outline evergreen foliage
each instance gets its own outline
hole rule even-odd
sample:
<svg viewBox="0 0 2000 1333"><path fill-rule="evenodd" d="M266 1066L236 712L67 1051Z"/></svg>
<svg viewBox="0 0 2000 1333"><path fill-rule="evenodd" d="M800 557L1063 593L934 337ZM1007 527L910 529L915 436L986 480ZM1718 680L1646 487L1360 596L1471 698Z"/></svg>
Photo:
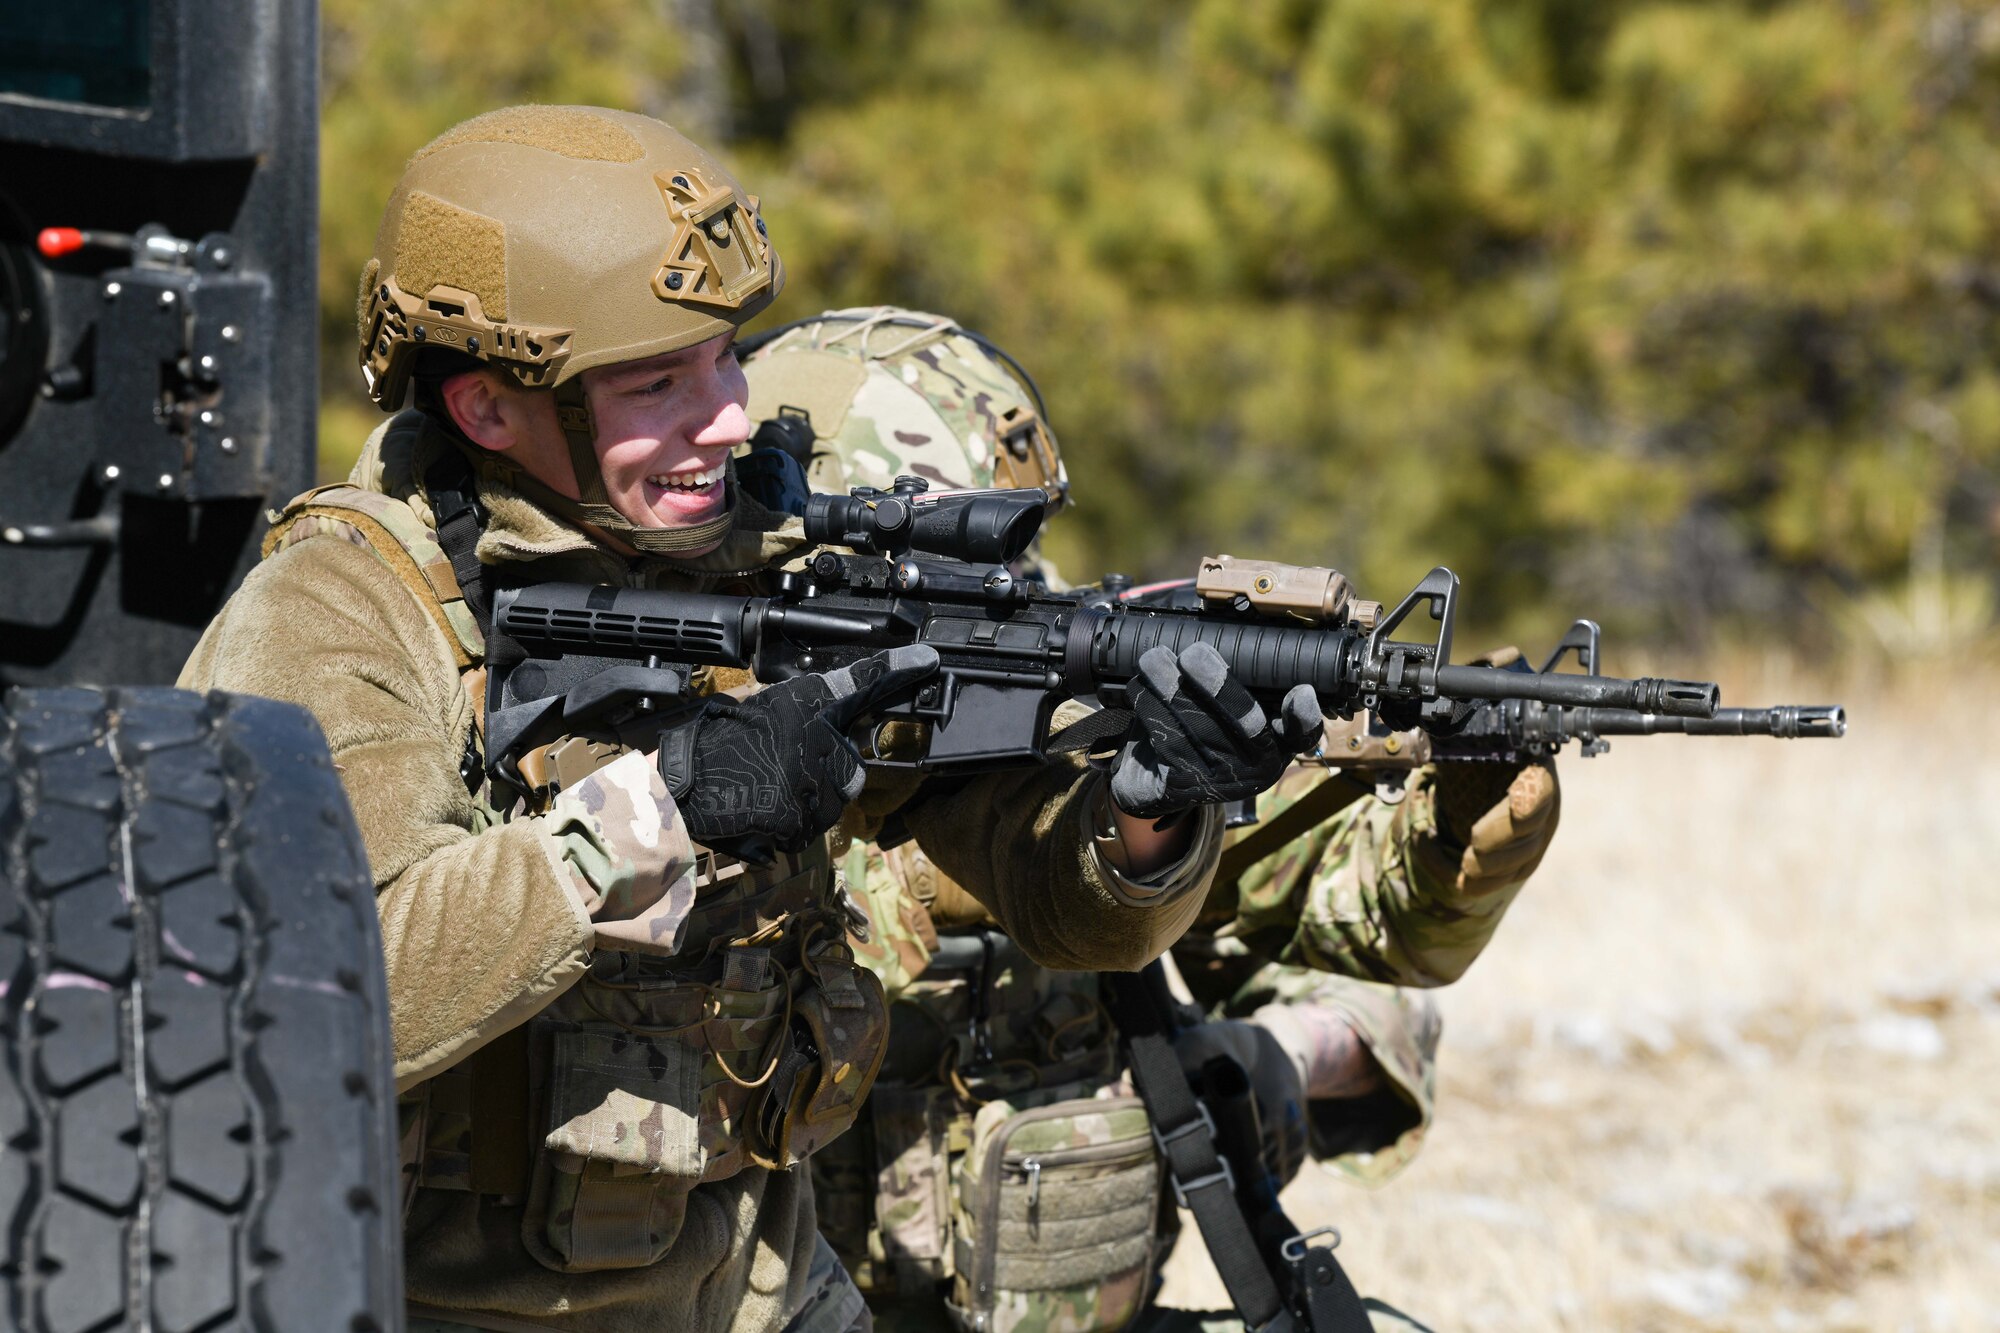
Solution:
<svg viewBox="0 0 2000 1333"><path fill-rule="evenodd" d="M1561 627L1537 598L1681 641L1737 617L1812 626L1828 602L1949 568L1988 576L2000 527L2000 135L2000 8L1954 3L1642 3L1637 0L901 0L783 5L764 0L608 0L585 7L445 7L408 0L327 0L325 303L329 392L351 380L352 288L389 183L411 149L461 116L514 100L590 100L654 110L722 144L761 195L791 276L777 318L838 304L893 302L951 313L1010 348L1040 378L1082 502L1054 534L1064 570L1167 573L1212 550L1338 565L1374 594L1393 596L1433 563L1451 564L1478 605L1535 611L1514 623L1539 639Z"/></svg>

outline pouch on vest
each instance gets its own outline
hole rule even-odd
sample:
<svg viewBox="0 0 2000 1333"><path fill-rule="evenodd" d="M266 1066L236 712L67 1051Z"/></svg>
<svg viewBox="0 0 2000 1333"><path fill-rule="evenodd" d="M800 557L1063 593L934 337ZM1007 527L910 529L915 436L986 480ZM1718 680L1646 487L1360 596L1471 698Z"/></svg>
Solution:
<svg viewBox="0 0 2000 1333"><path fill-rule="evenodd" d="M759 1140L758 1161L774 1170L790 1168L853 1124L881 1066L888 1038L888 1005L881 982L873 973L855 963L845 942L830 939L806 956L795 981L792 1026L761 1097L754 1105L752 1122Z"/></svg>
<svg viewBox="0 0 2000 1333"><path fill-rule="evenodd" d="M989 1103L976 1116L971 1149L957 1166L955 1186L956 1277L950 1309L960 1329L1059 1327L1081 1331L1122 1329L1140 1313L1152 1288L1157 1264L1162 1175L1144 1104L1135 1096L1063 1100L1023 1110L1006 1101Z"/></svg>
<svg viewBox="0 0 2000 1333"><path fill-rule="evenodd" d="M554 1033L549 1128L531 1186L526 1241L541 1263L566 1273L646 1266L658 1261L679 1237L688 1192L701 1180L704 1164L700 1130L702 1056L675 1037L573 1030Z"/></svg>
<svg viewBox="0 0 2000 1333"><path fill-rule="evenodd" d="M897 1290L921 1292L953 1277L949 1142L956 1095L946 1086L908 1087L878 1085L870 1095L869 1125L873 1142L873 1216L882 1257Z"/></svg>
<svg viewBox="0 0 2000 1333"><path fill-rule="evenodd" d="M531 1023L546 1092L545 1135L535 1154L522 1240L540 1262L559 1271L581 1272L645 1266L660 1260L680 1236L688 1194L697 1184L734 1175L750 1161L741 1127L756 1092L736 1070L756 1071L785 1027L787 988L764 949L730 949L720 961L720 975L704 981L667 971L663 961L630 954L600 953L587 976Z"/></svg>

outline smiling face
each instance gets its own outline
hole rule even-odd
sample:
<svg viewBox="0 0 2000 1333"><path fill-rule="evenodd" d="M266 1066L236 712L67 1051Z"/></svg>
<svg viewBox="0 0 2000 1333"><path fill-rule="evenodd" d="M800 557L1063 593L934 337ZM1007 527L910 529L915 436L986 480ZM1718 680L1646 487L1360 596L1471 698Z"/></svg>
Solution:
<svg viewBox="0 0 2000 1333"><path fill-rule="evenodd" d="M729 334L677 352L587 371L582 375L595 426L595 446L610 505L636 526L664 528L696 524L717 517L727 504L725 470L730 450L750 439L751 426L745 409L749 392Z"/></svg>
<svg viewBox="0 0 2000 1333"><path fill-rule="evenodd" d="M634 526L661 529L696 525L719 516L727 505L725 470L730 450L750 439L751 427L745 408L749 391L734 352L732 333L679 351L588 370L581 377L592 415L596 456L610 506ZM503 453L558 494L577 500L581 494L550 392L523 390L497 371L479 370L452 377L442 386L445 403L463 433L480 447Z"/></svg>

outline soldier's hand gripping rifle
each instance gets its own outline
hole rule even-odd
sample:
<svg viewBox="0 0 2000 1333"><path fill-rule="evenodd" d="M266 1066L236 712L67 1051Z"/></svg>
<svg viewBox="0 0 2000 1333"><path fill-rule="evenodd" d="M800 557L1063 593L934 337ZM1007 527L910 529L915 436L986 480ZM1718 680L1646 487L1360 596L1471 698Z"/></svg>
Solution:
<svg viewBox="0 0 2000 1333"><path fill-rule="evenodd" d="M1154 607L1050 592L1008 572L1038 531L1048 498L1041 490L927 492L921 479L900 478L895 490L811 496L804 517L807 538L824 548L765 596L731 596L547 583L496 594L489 654L488 768L513 782L521 755L560 737L658 726L687 700L684 670L697 665L748 668L764 683L844 666L888 647L928 643L942 659L939 673L878 718L926 723L920 753L874 761L951 775L1041 761L1051 714L1060 700L1085 695L1118 709L1147 649L1209 643L1257 701L1273 709L1296 684L1310 685L1329 717L1400 706L1426 727L1462 722L1467 701L1500 699L1698 719L1714 715L1720 692L1714 683L1517 672L1449 662L1459 580L1446 568L1433 569L1391 612L1354 598L1345 578L1331 570L1240 564L1241 592L1222 586L1198 608ZM1420 606L1436 621L1435 637L1417 643L1395 637Z"/></svg>

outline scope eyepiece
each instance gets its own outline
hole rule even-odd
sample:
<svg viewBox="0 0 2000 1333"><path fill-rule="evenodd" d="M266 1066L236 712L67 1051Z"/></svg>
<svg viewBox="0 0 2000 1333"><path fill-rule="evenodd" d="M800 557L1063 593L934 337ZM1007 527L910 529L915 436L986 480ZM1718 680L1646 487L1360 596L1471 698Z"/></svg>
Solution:
<svg viewBox="0 0 2000 1333"><path fill-rule="evenodd" d="M807 502L803 524L808 540L817 544L842 545L866 554L896 555L914 553L984 565L1008 563L1022 556L1038 532L1049 498L1038 488L928 493L899 488L895 493L857 487L850 495L814 494Z"/></svg>

